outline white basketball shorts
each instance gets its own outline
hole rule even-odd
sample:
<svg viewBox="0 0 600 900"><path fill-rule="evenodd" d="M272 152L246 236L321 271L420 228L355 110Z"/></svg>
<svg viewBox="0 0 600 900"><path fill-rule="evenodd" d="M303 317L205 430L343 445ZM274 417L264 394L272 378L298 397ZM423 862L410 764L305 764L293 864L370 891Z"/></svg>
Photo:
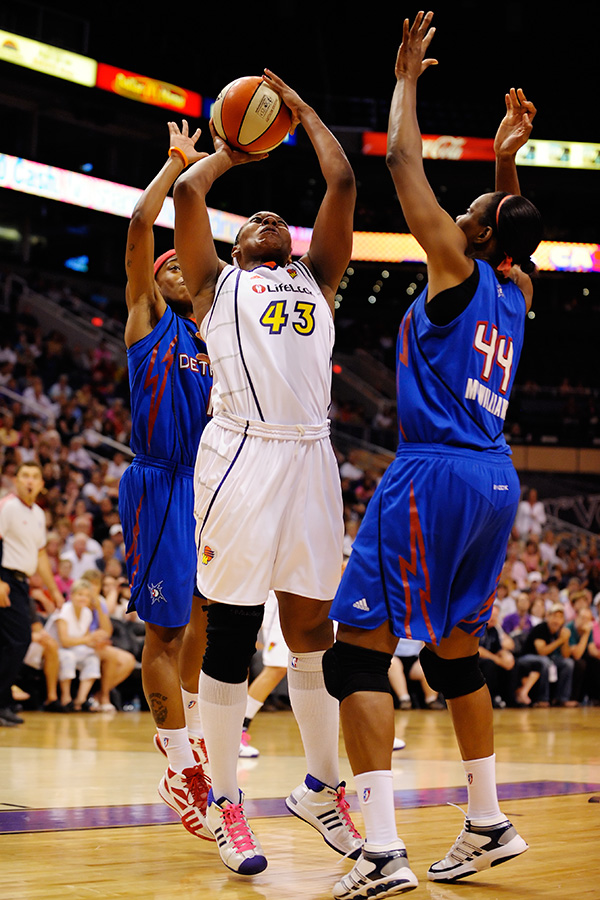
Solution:
<svg viewBox="0 0 600 900"><path fill-rule="evenodd" d="M200 593L208 599L239 605L257 605L266 601L269 590L283 591L328 602L334 595L341 576L343 531L343 510L339 470L330 441L328 422L321 426L274 426L220 415L207 424L201 439L194 474L196 537L198 553L197 584Z"/></svg>

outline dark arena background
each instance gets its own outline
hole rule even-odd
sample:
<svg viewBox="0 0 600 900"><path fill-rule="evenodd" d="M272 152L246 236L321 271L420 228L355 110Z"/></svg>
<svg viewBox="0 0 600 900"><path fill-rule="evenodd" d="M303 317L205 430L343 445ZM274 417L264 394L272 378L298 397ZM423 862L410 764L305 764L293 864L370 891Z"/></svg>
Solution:
<svg viewBox="0 0 600 900"><path fill-rule="evenodd" d="M357 179L354 255L337 293L331 417L333 442L340 464L356 474L343 480L349 542L376 483L395 453L394 364L397 327L406 309L427 282L424 254L408 233L385 161L385 135L403 17L413 18L418 8L382 3L350 8L331 3L177 5L36 3L14 1L0 7L0 500L12 490L17 464L27 458L42 462L47 492L40 498L58 557L77 516L87 517L95 539L118 534L117 478L131 458L128 379L124 342L125 239L132 207L167 157L169 120L203 129L198 148L211 152L210 110L219 90L234 78L271 68L315 108L345 149ZM505 425L523 492L538 491L559 560L555 570L520 576L527 543L515 530L503 576L508 593L554 578L561 591L586 591L597 624L600 598L600 131L598 125L598 44L600 5L580 2L561 9L539 2L479 3L459 0L434 7L436 32L430 54L440 61L419 80L419 113L427 175L441 204L454 217L494 185L493 139L510 87L521 87L537 108L531 140L518 159L522 193L538 206L545 223L523 353ZM271 866L251 883L226 873L212 845L192 839L155 792L164 764L152 745L153 725L141 689L140 668L143 628L126 629L122 600L118 631L136 657L135 671L111 695L112 711L95 714L43 714L40 674L29 670L13 691L25 724L0 730L0 898L15 900L163 897L279 900L283 897L326 898L342 870L324 845L287 812L282 799L304 775L302 746L283 682L252 727L260 757L240 760L240 782ZM510 691L495 697L499 788L503 805L532 848L505 873L494 868L465 886L428 884L423 871L459 830L460 815L446 804L466 802L448 711L429 709L418 682L409 682L410 707L396 713L397 734L407 745L394 755L397 820L421 883L414 897L528 900L599 897L593 843L600 833L600 692L580 690L577 708L521 708ZM227 260L238 223L258 209L273 209L290 224L297 254L305 247L324 189L314 154L301 128L265 160L227 173L208 195L218 252ZM154 230L157 255L173 246L173 211L170 197ZM342 740L340 752L353 813L358 809ZM97 481L105 487L102 504L83 488Z"/></svg>

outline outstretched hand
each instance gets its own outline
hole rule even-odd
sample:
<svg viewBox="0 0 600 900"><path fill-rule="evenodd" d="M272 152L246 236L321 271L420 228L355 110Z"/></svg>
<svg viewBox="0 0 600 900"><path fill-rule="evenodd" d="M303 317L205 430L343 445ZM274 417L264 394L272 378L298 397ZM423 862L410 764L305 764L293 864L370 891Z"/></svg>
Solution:
<svg viewBox="0 0 600 900"><path fill-rule="evenodd" d="M201 134L201 129L197 128L195 132L190 136L189 133L189 128L187 120L183 119L181 128L174 122L168 122L168 126L170 138L170 148L178 148L184 153L187 159L190 164L199 160L207 156L207 153L196 150L195 145Z"/></svg>
<svg viewBox="0 0 600 900"><path fill-rule="evenodd" d="M398 51L395 68L396 78L409 77L417 79L428 67L439 64L435 58L426 58L425 55L436 31L435 27L429 27L433 17L433 12L419 12L411 27L408 18L404 20L402 42Z"/></svg>
<svg viewBox="0 0 600 900"><path fill-rule="evenodd" d="M500 124L494 140L494 151L496 156L508 155L515 155L520 148L526 144L531 134L533 120L537 111L533 103L527 100L522 89L512 89L505 95L506 113Z"/></svg>
<svg viewBox="0 0 600 900"><path fill-rule="evenodd" d="M292 119L292 123L289 134L293 134L297 126L301 120L301 111L306 105L299 95L280 78L274 74L271 70L265 68L263 75L263 80L274 90L279 94L283 102L290 111Z"/></svg>

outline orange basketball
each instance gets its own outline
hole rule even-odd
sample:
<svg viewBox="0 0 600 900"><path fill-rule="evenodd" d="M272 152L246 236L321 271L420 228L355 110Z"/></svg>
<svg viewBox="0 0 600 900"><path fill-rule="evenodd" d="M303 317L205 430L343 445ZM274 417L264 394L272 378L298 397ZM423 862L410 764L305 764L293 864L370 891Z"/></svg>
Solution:
<svg viewBox="0 0 600 900"><path fill-rule="evenodd" d="M291 114L277 93L259 76L245 76L237 79L228 84L219 94L213 106L212 117L217 134L233 148L249 153L262 153L271 151L285 139L291 126Z"/></svg>

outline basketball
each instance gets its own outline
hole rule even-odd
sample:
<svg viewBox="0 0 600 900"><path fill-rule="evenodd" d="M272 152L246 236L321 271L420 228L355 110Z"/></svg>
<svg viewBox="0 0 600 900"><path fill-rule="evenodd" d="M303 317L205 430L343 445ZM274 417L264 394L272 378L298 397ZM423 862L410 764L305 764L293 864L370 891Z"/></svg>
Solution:
<svg viewBox="0 0 600 900"><path fill-rule="evenodd" d="M232 148L249 153L263 153L271 151L285 139L291 126L291 114L277 93L263 81L261 76L246 76L234 80L221 90L213 106L212 117L216 132Z"/></svg>

